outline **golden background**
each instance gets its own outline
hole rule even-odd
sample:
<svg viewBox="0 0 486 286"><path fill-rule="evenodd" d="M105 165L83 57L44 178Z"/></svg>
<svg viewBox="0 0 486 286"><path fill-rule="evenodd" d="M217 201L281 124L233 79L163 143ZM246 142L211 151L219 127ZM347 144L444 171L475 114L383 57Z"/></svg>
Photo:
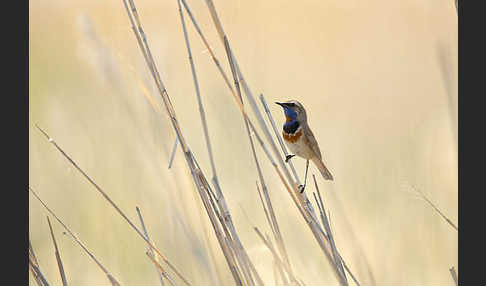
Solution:
<svg viewBox="0 0 486 286"><path fill-rule="evenodd" d="M334 183L325 182L316 172L340 253L363 285L397 285L454 285L448 269L453 266L457 269L457 232L412 191L413 187L426 194L453 222L457 222L457 16L453 1L435 0L428 1L406 0L248 1L215 1L215 5L241 68L255 95L264 94L279 128L284 120L281 108L272 102L296 99L303 103L327 165L335 177ZM172 169L167 168L175 135L130 27L122 1L82 1L30 0L29 47L29 184L96 255L122 285L159 285L152 262L145 255L146 245L105 200L34 127L35 123L43 127L137 224L135 206L140 207L150 236L161 251L195 285L219 285L218 274L226 286L234 284L195 189L182 153L177 151ZM252 229L254 225L269 233L255 185L257 175L241 113L186 14L186 19L221 186L242 242L266 284L274 285L273 258ZM211 172L176 1L150 1L136 0L136 4L156 62L173 104L187 142L208 178ZM258 145L257 151L295 274L308 285L338 285L325 257L261 149ZM51 217L69 285L108 285L107 278ZM51 283L59 286L60 280L44 209L29 193L29 234L41 268ZM229 76L231 72L205 2L189 0L193 13ZM329 198L329 192L336 192L344 204L341 210ZM302 180L305 161L294 157L294 163ZM155 109L144 94L143 87L148 89L156 105ZM216 268L210 255L207 237L216 255ZM309 184L306 191L312 199L313 184ZM310 174L318 171L311 165Z"/></svg>

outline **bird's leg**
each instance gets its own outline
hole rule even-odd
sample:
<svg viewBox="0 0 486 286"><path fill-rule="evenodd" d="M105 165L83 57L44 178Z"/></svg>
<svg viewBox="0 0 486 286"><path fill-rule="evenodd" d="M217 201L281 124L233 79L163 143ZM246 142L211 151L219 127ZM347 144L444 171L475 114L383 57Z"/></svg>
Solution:
<svg viewBox="0 0 486 286"><path fill-rule="evenodd" d="M305 174L304 185L300 185L299 187L300 193L303 193L306 186L306 182L308 169L309 165L309 160L307 160L306 163L306 169Z"/></svg>
<svg viewBox="0 0 486 286"><path fill-rule="evenodd" d="M287 155L285 159L285 162L288 163L288 162L291 158L295 156L296 155Z"/></svg>

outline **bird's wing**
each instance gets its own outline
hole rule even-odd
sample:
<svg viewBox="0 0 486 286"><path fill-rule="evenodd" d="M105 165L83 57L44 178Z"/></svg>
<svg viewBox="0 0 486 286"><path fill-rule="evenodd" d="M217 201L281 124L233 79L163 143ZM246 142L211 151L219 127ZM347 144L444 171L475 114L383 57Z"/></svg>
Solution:
<svg viewBox="0 0 486 286"><path fill-rule="evenodd" d="M312 146L311 147L316 156L320 159L322 159L322 156L317 142L313 133L307 124L305 124L304 132L304 139L308 141L308 146Z"/></svg>

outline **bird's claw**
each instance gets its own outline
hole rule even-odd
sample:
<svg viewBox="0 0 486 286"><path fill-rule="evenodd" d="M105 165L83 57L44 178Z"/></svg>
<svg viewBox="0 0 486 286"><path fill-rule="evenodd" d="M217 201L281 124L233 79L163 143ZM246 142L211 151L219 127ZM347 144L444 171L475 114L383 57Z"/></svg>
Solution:
<svg viewBox="0 0 486 286"><path fill-rule="evenodd" d="M291 158L295 156L296 155L287 155L285 159L285 162L288 163L288 162Z"/></svg>
<svg viewBox="0 0 486 286"><path fill-rule="evenodd" d="M305 188L305 185L299 185L298 188L300 193L303 193Z"/></svg>

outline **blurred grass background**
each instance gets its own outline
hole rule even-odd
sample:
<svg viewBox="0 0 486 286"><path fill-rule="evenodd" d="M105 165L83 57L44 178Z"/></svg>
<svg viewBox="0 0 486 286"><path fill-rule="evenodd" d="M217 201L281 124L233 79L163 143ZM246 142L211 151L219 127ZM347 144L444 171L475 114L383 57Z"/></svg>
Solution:
<svg viewBox="0 0 486 286"><path fill-rule="evenodd" d="M369 285L370 278L364 266L364 255L370 264L377 285L453 285L447 268L457 265L457 233L424 202L406 190L413 186L423 191L454 223L457 219L457 18L453 1L365 1L246 1L237 0L214 2L247 80L255 93L263 92L268 102L296 99L303 103L327 164L335 177L334 183L325 182L317 175L326 205L330 210L335 239L343 257L363 285ZM166 168L175 137L129 25L122 1L92 1L30 0L29 101L29 183L86 244L123 285L155 285L159 282L152 264L145 254L145 244L88 183L45 139L34 127L34 122L44 128L119 205L135 221L135 205L140 207L151 238L163 253L196 285L217 285L216 272L220 273L227 286L233 282L193 184L182 154L178 149L172 169ZM190 38L221 184L241 238L263 279L271 286L274 281L271 255L252 230L253 225L268 231L255 186L257 176L240 112L193 28L188 25ZM208 175L210 169L176 1L136 0L137 7L155 58L189 146ZM336 284L324 256L267 160L261 159L274 206L295 273L308 285ZM70 285L106 285L106 277L69 237L62 235L60 224L53 224ZM42 270L54 285L60 282L44 210L36 200L29 197L29 234ZM204 1L190 1L193 12L228 74L227 62ZM329 191L337 191L344 205L344 213L339 213L326 198ZM143 94L139 80L148 88L162 112L157 113ZM279 125L284 121L280 108L271 104L270 108ZM216 255L218 270L211 262L206 236ZM302 178L306 162L295 158L296 168Z"/></svg>

